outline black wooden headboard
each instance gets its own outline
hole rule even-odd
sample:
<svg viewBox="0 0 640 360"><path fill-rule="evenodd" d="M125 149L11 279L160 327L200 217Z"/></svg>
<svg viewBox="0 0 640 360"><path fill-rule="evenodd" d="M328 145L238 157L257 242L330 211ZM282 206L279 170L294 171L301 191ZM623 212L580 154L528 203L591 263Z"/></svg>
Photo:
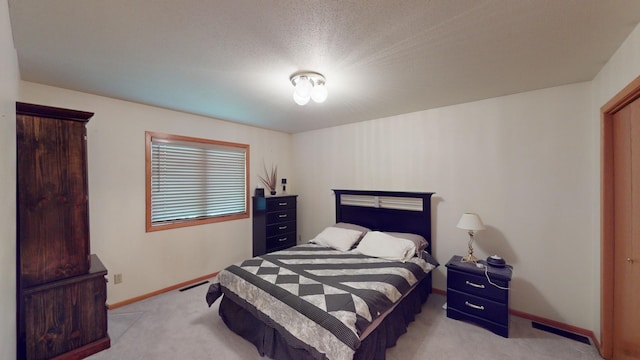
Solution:
<svg viewBox="0 0 640 360"><path fill-rule="evenodd" d="M361 225L376 231L406 232L422 235L429 243L427 250L431 254L432 239L431 234L431 196L435 193L386 191L349 190L338 190L334 189L336 205L336 222L343 222Z"/></svg>

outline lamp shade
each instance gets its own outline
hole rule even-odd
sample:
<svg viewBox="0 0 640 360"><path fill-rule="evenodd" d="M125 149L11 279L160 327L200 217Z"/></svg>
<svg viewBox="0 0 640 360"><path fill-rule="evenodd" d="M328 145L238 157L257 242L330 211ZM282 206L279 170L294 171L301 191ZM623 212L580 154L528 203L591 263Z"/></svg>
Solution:
<svg viewBox="0 0 640 360"><path fill-rule="evenodd" d="M485 227L480 218L477 214L473 213L464 213L461 217L457 225L457 228L473 231L485 230Z"/></svg>
<svg viewBox="0 0 640 360"><path fill-rule="evenodd" d="M302 97L298 95L298 93L294 91L293 96L294 102L299 105L302 106L306 105L309 102L310 98L311 97Z"/></svg>
<svg viewBox="0 0 640 360"><path fill-rule="evenodd" d="M327 99L328 93L328 92L325 86L324 82L320 82L314 86L311 92L311 98L317 103L322 103Z"/></svg>
<svg viewBox="0 0 640 360"><path fill-rule="evenodd" d="M295 93L298 97L307 99L311 96L311 92L313 87L312 81L306 76L300 76L296 82L295 87Z"/></svg>

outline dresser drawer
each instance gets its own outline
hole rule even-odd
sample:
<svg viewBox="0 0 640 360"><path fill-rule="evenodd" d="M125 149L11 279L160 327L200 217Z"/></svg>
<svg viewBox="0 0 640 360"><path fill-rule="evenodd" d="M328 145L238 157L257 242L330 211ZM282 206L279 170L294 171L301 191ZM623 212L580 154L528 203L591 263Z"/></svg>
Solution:
<svg viewBox="0 0 640 360"><path fill-rule="evenodd" d="M499 324L504 325L508 325L508 311L506 303L500 303L490 300L454 290L448 288L447 307L481 318L486 319Z"/></svg>
<svg viewBox="0 0 640 360"><path fill-rule="evenodd" d="M508 291L504 289L501 289L489 283L486 276L482 276L458 271L454 269L449 268L447 275L447 287L449 288L481 297L491 299L503 303L507 303L508 299ZM506 288L508 287L508 282L497 279L490 279L493 283L501 287Z"/></svg>
<svg viewBox="0 0 640 360"><path fill-rule="evenodd" d="M296 236L295 232L293 233L289 233L271 237L267 238L266 243L268 253L269 252L279 250L290 247L296 245Z"/></svg>
<svg viewBox="0 0 640 360"><path fill-rule="evenodd" d="M267 212L284 210L291 209L296 209L296 197L283 197L281 198L277 197L275 198L267 198Z"/></svg>
<svg viewBox="0 0 640 360"><path fill-rule="evenodd" d="M267 224L274 224L278 223L295 221L296 219L296 209L290 209L292 210L287 210L267 213Z"/></svg>
<svg viewBox="0 0 640 360"><path fill-rule="evenodd" d="M288 222L275 224L266 226L266 237L271 237L293 232L294 234L296 231L296 221L292 222Z"/></svg>

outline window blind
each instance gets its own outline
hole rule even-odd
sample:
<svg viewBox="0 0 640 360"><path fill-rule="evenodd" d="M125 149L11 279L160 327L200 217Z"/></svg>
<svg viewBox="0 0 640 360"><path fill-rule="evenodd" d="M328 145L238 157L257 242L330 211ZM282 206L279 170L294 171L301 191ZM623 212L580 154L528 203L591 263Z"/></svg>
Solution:
<svg viewBox="0 0 640 360"><path fill-rule="evenodd" d="M160 225L165 223L245 213L247 208L246 199L246 149L244 148L207 143L185 141L152 137L151 142L151 221L153 225Z"/></svg>

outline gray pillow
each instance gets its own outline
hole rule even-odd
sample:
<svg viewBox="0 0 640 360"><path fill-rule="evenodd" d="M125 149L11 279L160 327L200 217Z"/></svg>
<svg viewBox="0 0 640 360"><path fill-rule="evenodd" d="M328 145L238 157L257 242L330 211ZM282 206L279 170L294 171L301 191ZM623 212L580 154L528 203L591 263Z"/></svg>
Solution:
<svg viewBox="0 0 640 360"><path fill-rule="evenodd" d="M421 256L422 251L427 247L428 243L426 239L422 236L417 234L408 233L392 232L385 232L394 237L406 239L411 241L415 244L416 250L416 256Z"/></svg>
<svg viewBox="0 0 640 360"><path fill-rule="evenodd" d="M363 226L358 225L349 223L341 222L334 224L333 227L335 227L360 231L364 234L365 233L372 230Z"/></svg>

